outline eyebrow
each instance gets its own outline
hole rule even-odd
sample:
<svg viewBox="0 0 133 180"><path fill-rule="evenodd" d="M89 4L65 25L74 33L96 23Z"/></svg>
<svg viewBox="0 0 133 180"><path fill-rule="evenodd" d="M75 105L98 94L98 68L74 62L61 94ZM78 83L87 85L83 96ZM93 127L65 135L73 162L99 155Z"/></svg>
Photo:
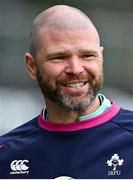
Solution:
<svg viewBox="0 0 133 180"><path fill-rule="evenodd" d="M86 49L82 50L79 50L79 53L82 54L92 54L96 56L98 56L99 55L97 51L90 49Z"/></svg>
<svg viewBox="0 0 133 180"><path fill-rule="evenodd" d="M69 51L63 50L61 51L52 52L47 54L46 54L45 58L48 58L46 59L56 56L69 56L71 53Z"/></svg>
<svg viewBox="0 0 133 180"><path fill-rule="evenodd" d="M72 53L68 50L59 50L61 51L57 51L49 53L44 57L48 59L55 56L70 56L71 54ZM99 56L98 52L94 50L90 49L81 49L83 50L79 50L78 53L79 54L92 54L96 56Z"/></svg>

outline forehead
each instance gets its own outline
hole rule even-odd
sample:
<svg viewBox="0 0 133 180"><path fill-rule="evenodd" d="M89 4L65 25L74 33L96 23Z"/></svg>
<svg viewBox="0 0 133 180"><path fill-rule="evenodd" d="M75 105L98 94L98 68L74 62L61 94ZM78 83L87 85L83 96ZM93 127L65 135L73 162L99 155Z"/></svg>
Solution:
<svg viewBox="0 0 133 180"><path fill-rule="evenodd" d="M99 48L100 44L99 43L99 37L97 33L93 29L89 28L77 30L60 30L52 28L42 28L40 31L40 35L41 47L46 50L49 50L61 48L81 48L87 47L89 49L95 48Z"/></svg>

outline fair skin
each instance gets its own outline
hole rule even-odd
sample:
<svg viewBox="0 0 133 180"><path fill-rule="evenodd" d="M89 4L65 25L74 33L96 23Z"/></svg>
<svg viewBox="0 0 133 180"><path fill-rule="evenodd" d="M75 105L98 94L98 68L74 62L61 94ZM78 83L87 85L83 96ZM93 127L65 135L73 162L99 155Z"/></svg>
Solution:
<svg viewBox="0 0 133 180"><path fill-rule="evenodd" d="M102 57L103 52L103 48L99 46L99 42L96 35L93 31L87 29L83 30L71 31L66 31L52 30L52 28L42 28L40 32L41 38L42 36L41 48L38 53L38 66L45 79L50 83L53 88L55 87L55 83L57 79L61 80L62 84L60 86L61 90L63 94L70 94L73 101L76 101L75 97L78 96L78 98L82 100L86 93L90 85L88 80L88 76L93 77L97 80L102 71L103 55ZM91 105L83 112L68 111L68 110L59 106L50 100L46 96L45 99L47 109L49 116L49 120L60 123L65 123L72 122L79 116L89 114L95 111L99 106L99 101L97 96ZM36 79L36 66L34 62L35 61L30 53L26 53L25 58L26 65L30 75L32 79ZM76 77L80 77L78 76L84 77L79 80L79 78L64 82L65 78L72 75ZM43 34L45 34L45 40L42 39L44 38Z"/></svg>

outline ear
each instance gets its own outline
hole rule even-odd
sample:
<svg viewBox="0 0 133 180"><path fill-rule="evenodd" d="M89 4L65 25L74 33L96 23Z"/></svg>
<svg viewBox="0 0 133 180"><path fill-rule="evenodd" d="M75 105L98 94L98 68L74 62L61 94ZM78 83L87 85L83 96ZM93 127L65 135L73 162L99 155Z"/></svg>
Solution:
<svg viewBox="0 0 133 180"><path fill-rule="evenodd" d="M100 46L102 56L103 56L104 48L103 46Z"/></svg>
<svg viewBox="0 0 133 180"><path fill-rule="evenodd" d="M35 64L33 56L29 53L26 53L24 57L25 64L27 69L30 76L33 80L36 80L36 64Z"/></svg>
<svg viewBox="0 0 133 180"><path fill-rule="evenodd" d="M100 48L102 57L102 61L103 61L104 49L103 45L102 47L101 45Z"/></svg>

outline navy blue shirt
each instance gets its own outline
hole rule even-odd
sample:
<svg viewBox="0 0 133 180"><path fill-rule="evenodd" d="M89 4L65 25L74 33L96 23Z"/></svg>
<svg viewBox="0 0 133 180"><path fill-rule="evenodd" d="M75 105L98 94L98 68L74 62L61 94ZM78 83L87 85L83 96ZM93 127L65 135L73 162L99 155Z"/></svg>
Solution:
<svg viewBox="0 0 133 180"><path fill-rule="evenodd" d="M68 176L77 179L112 179L133 178L133 112L119 108L114 102L109 109L100 115L94 118L79 122L75 122L66 124L57 124L43 119L42 114L27 123L0 137L0 178L19 179L51 179L63 176Z"/></svg>

